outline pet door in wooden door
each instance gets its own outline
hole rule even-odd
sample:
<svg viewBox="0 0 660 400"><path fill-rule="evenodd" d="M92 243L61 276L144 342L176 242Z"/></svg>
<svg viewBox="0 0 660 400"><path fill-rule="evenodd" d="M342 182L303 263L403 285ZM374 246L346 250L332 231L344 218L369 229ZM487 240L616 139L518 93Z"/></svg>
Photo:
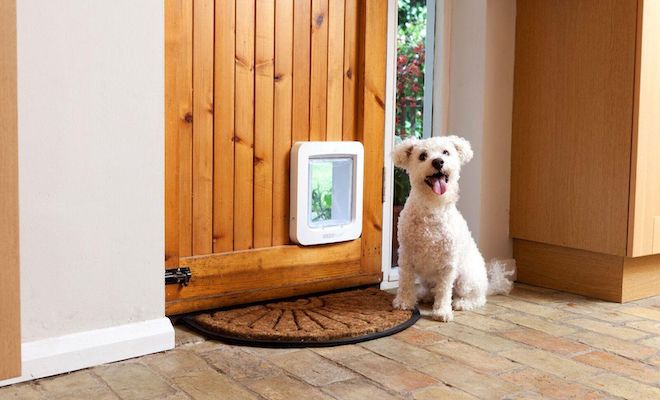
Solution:
<svg viewBox="0 0 660 400"><path fill-rule="evenodd" d="M361 233L362 224L364 152L362 144L356 141L343 141L339 142L297 142L291 150L290 230L290 237L293 242L303 245L334 243L358 239Z"/></svg>
<svg viewBox="0 0 660 400"><path fill-rule="evenodd" d="M190 271L190 282L166 285L166 312L172 314L380 282L381 278L382 172L383 160L385 66L387 2L376 0L285 0L281 1L231 0L165 0L165 70L166 122L165 268L170 271L170 281L186 281L185 267ZM302 141L357 141L364 145L364 192L361 237L340 243L302 247L289 240L289 160L292 144Z"/></svg>

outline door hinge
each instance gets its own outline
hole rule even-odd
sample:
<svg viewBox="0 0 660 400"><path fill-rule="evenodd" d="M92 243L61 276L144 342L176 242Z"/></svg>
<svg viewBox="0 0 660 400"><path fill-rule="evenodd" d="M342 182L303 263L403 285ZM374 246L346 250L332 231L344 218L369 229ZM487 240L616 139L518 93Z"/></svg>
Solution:
<svg viewBox="0 0 660 400"><path fill-rule="evenodd" d="M165 269L165 285L176 284L181 284L187 287L192 277L191 269L187 267L181 267L183 268Z"/></svg>
<svg viewBox="0 0 660 400"><path fill-rule="evenodd" d="M382 173L381 178L382 182L381 189L381 197L382 203L385 203L386 199L385 198L385 168L383 165L382 169Z"/></svg>

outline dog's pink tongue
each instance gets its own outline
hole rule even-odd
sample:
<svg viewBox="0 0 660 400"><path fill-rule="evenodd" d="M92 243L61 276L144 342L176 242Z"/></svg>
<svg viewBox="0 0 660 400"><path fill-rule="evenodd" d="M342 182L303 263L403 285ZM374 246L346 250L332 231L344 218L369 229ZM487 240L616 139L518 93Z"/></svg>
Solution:
<svg viewBox="0 0 660 400"><path fill-rule="evenodd" d="M442 195L446 192L447 186L446 181L445 183L444 179L440 178L441 179L436 179L434 180L432 189L434 193L438 195Z"/></svg>

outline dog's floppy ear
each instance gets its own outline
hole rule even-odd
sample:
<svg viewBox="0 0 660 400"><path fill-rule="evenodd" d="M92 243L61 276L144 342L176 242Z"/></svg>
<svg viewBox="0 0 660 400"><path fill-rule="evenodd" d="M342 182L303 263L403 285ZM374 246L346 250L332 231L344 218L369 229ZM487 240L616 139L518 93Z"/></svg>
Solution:
<svg viewBox="0 0 660 400"><path fill-rule="evenodd" d="M460 161L461 161L461 165L465 164L470 161L473 157L473 152L469 141L461 137L455 136L448 136L448 137L456 149L458 153Z"/></svg>
<svg viewBox="0 0 660 400"><path fill-rule="evenodd" d="M409 138L400 143L401 144L396 145L392 153L394 165L401 168L406 169L408 165L411 158L414 147L418 142L418 140L414 138Z"/></svg>

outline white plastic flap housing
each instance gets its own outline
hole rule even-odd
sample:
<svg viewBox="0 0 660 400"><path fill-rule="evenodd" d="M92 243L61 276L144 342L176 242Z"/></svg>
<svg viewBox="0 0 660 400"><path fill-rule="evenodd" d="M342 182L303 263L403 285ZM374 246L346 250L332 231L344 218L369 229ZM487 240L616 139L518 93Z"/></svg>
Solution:
<svg viewBox="0 0 660 400"><path fill-rule="evenodd" d="M296 142L291 149L290 198L290 236L291 240L302 245L309 245L339 242L356 239L361 236L362 222L364 152L361 142Z"/></svg>

